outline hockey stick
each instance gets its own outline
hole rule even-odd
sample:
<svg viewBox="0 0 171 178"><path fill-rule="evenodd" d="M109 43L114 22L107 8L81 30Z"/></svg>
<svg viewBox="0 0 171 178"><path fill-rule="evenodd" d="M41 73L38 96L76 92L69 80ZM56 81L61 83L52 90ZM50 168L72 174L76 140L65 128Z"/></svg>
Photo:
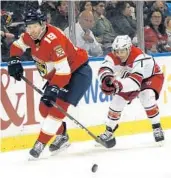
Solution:
<svg viewBox="0 0 171 178"><path fill-rule="evenodd" d="M51 100L51 104L54 105L52 106L59 110L63 113L71 120L77 125L88 133L95 141L99 143L103 146L107 148L110 148L114 146L116 144L110 141L106 141L108 142L103 141L99 138L96 136L90 131L79 122L73 117L69 114L60 106L56 103L52 101ZM43 95L43 92L39 89L31 82L25 77L23 76L21 76L22 79L36 91L41 95Z"/></svg>

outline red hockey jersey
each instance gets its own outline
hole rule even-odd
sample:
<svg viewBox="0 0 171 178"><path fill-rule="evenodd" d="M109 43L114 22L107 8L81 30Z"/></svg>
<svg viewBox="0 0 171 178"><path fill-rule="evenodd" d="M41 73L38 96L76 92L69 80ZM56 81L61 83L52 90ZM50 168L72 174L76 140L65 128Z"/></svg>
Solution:
<svg viewBox="0 0 171 178"><path fill-rule="evenodd" d="M75 47L72 43L65 35L61 30L53 26L49 25L47 25L47 30L45 34L38 45L36 45L34 40L30 37L28 33L23 33L18 40L15 41L12 45L10 49L10 56L21 56L23 53L27 48L31 48L31 52L32 56L36 63L37 67L38 70L41 76L46 79L51 83L49 84L54 84L61 88L68 84L70 79L73 72L83 64L87 62L88 58L87 52L85 50Z"/></svg>

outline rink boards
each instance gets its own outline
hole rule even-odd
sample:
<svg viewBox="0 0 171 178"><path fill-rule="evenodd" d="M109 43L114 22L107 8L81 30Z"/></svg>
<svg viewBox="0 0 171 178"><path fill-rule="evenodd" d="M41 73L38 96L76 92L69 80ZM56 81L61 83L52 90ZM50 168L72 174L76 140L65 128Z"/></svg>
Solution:
<svg viewBox="0 0 171 178"><path fill-rule="evenodd" d="M1 119L1 150L4 151L23 149L31 147L38 135L43 119L39 113L38 108L40 97L36 92L23 81L21 82L17 82L12 78L7 75L7 68L6 64L2 64L1 67ZM93 70L93 80L91 86L80 102L77 108L71 106L68 112L85 126L89 128L96 135L104 131L104 121L108 111L109 104L111 100L111 96L105 96L100 90L97 78L97 71L103 58L96 58L94 59L90 59L90 64ZM150 121L146 117L145 113L138 99L135 99L131 104L126 107L122 115L120 126L116 133L117 136L135 134L152 131ZM161 96L158 102L160 110L162 124L164 129L171 129L171 65L171 55L155 56L156 61L161 67L165 76L165 80ZM34 65L33 62L23 63L25 70L25 76L39 88L41 89L46 81L41 78ZM90 140L91 138L86 132L76 126L73 122L66 118L68 124L70 139L71 141L81 141Z"/></svg>

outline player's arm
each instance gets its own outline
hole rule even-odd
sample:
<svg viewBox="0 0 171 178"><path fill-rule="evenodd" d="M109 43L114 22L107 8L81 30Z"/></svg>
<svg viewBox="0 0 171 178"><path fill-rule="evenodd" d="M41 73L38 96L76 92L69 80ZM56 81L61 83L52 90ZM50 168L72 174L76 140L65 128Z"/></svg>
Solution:
<svg viewBox="0 0 171 178"><path fill-rule="evenodd" d="M140 90L143 79L148 78L153 75L155 64L155 63L154 59L150 56L145 54L140 54L136 59L133 64L133 69L128 77L124 79L121 79L120 82L122 83L123 87L122 91L125 92Z"/></svg>
<svg viewBox="0 0 171 178"><path fill-rule="evenodd" d="M22 74L23 76L23 68L20 60L20 56L24 53L27 48L29 48L29 47L26 42L27 36L26 38L25 34L22 34L18 40L14 41L10 48L10 56L8 64L8 71L9 75L13 77L18 81L22 80L21 79Z"/></svg>
<svg viewBox="0 0 171 178"><path fill-rule="evenodd" d="M155 62L150 56L142 54L143 55L138 56L136 60L134 61L133 65L133 69L127 78L116 80L114 80L111 82L114 88L116 93L119 92L127 92L136 91L140 90L143 79L147 78L153 75L153 73Z"/></svg>
<svg viewBox="0 0 171 178"><path fill-rule="evenodd" d="M114 66L114 62L111 57L107 55L102 63L98 72L98 77L100 82L102 82L105 77L105 76L110 75L108 76L113 76L115 75L114 68L115 64Z"/></svg>
<svg viewBox="0 0 171 178"><path fill-rule="evenodd" d="M56 61L57 57L55 53L58 51L54 52L53 53L53 59L56 60L54 63L55 72L50 81L49 80L49 84L45 89L43 97L42 96L41 100L47 107L51 107L53 106L50 101L54 101L55 102L58 96L59 90L69 83L69 81L71 77L71 72L70 67L68 63L66 55L57 60ZM61 48L60 50L62 50Z"/></svg>
<svg viewBox="0 0 171 178"><path fill-rule="evenodd" d="M57 35L55 33L51 33L47 36L50 41L49 42L51 43L50 48L51 49L50 54L50 62L52 62L53 67L54 71L52 75L48 81L49 81L49 85L46 88L42 97L41 96L41 101L48 107L52 107L52 105L50 101L54 101L55 102L58 96L59 90L68 84L71 77L71 69L68 62L67 54L65 49L66 43L65 39L66 39L64 35L62 33L57 39ZM60 42L59 40L60 37Z"/></svg>
<svg viewBox="0 0 171 178"><path fill-rule="evenodd" d="M111 93L128 92L140 90L141 85L143 78L143 77L142 73L138 70L138 72L135 68L133 73L132 73L127 77L123 79L117 79L113 76L106 76L104 82L107 87L110 88ZM136 68L138 67L137 65Z"/></svg>
<svg viewBox="0 0 171 178"><path fill-rule="evenodd" d="M24 34L21 34L20 38L13 42L13 43L10 48L10 56L20 56L25 52L28 47L29 49L28 41L30 40L28 34L26 33L22 33Z"/></svg>
<svg viewBox="0 0 171 178"><path fill-rule="evenodd" d="M109 56L107 55L102 63L98 72L98 77L100 84L100 86L103 92L108 95L112 94L114 91L112 87L110 86L112 85L108 85L108 82L109 80L114 78L115 74L114 67L115 67L113 59Z"/></svg>
<svg viewBox="0 0 171 178"><path fill-rule="evenodd" d="M55 72L50 81L51 86L52 85L56 85L60 88L61 88L68 84L71 77L71 69L68 62L68 58L64 48L63 45L55 44L57 45L54 45L51 56L52 60L54 64L53 64L55 71Z"/></svg>
<svg viewBox="0 0 171 178"><path fill-rule="evenodd" d="M136 65L134 66L132 72L128 75L129 76L123 79L119 79L118 82L122 86L121 89L122 87L121 91L119 88L119 91L123 92L127 92L136 91L140 90L143 78L144 78L143 73L143 69L142 64L140 61L134 64ZM117 81L114 82L114 83L116 82L117 85Z"/></svg>

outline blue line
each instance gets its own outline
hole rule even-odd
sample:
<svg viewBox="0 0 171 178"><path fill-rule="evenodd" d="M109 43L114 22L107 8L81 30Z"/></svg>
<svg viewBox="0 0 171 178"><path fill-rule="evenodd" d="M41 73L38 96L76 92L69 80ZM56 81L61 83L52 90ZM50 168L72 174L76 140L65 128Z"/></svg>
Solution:
<svg viewBox="0 0 171 178"><path fill-rule="evenodd" d="M104 57L89 57L89 61L103 61L104 59Z"/></svg>
<svg viewBox="0 0 171 178"><path fill-rule="evenodd" d="M158 57L167 56L171 56L171 52L166 52L164 53L158 53L154 54L156 53L152 54L150 54L154 57Z"/></svg>
<svg viewBox="0 0 171 178"><path fill-rule="evenodd" d="M21 63L23 64L21 65L26 66L31 66L35 64L33 61L25 61ZM6 67L7 66L7 62L2 62L0 66L2 67Z"/></svg>
<svg viewBox="0 0 171 178"><path fill-rule="evenodd" d="M150 54L154 57L158 57L169 56L171 57L171 52L165 52L167 53L162 53ZM103 61L104 59L104 57L89 57L89 61L93 62L98 61ZM22 66L30 66L34 65L34 62L32 61L25 61L21 63L24 65ZM2 62L0 65L2 67L6 67L7 66L7 62Z"/></svg>

